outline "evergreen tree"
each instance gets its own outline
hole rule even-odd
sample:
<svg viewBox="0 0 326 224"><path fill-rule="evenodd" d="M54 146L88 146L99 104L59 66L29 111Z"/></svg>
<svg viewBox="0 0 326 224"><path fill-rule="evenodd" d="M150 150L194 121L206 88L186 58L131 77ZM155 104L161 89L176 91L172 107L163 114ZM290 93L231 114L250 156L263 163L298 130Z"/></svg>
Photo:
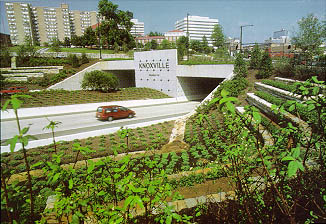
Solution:
<svg viewBox="0 0 326 224"><path fill-rule="evenodd" d="M262 56L261 62L259 68L259 70L256 76L256 78L260 79L263 78L267 78L271 76L273 71L272 59L271 58L269 55L268 51L265 51Z"/></svg>
<svg viewBox="0 0 326 224"><path fill-rule="evenodd" d="M258 45L259 44L255 44L255 45L251 53L250 66L251 69L258 69L260 65L261 58L261 54L260 49Z"/></svg>
<svg viewBox="0 0 326 224"><path fill-rule="evenodd" d="M236 58L234 66L234 72L237 76L242 77L247 77L248 73L248 69L247 64L244 60L243 58L243 54L239 53L236 56Z"/></svg>
<svg viewBox="0 0 326 224"><path fill-rule="evenodd" d="M225 35L223 33L223 29L221 25L220 24L216 24L214 27L213 34L212 32L211 38L213 41L213 45L217 47L217 48L222 47L224 46L225 40Z"/></svg>
<svg viewBox="0 0 326 224"><path fill-rule="evenodd" d="M206 36L204 35L202 39L202 49L203 53L208 54L212 51L211 50L209 46L208 47L208 42Z"/></svg>

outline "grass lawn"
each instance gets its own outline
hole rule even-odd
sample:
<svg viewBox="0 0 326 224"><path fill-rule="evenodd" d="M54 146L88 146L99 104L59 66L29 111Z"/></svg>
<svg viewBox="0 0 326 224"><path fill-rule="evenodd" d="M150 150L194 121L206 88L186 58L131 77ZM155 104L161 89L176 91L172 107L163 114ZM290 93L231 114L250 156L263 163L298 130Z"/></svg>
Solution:
<svg viewBox="0 0 326 224"><path fill-rule="evenodd" d="M169 96L159 91L153 89L147 88L137 88L133 87L129 88L120 89L116 91L110 92L89 91L83 90L70 91L64 90L48 90L37 92L29 92L25 94L33 97L26 99L22 105L23 108L40 107L63 105L81 104L90 103L105 102L118 101L131 100L152 99L169 98ZM10 96L1 96L1 107Z"/></svg>
<svg viewBox="0 0 326 224"><path fill-rule="evenodd" d="M97 49L80 48L60 48L61 50L61 52L79 53L99 53L100 51ZM113 54L115 53L114 50L102 49L101 52L102 54ZM49 52L53 52L50 48L49 51ZM121 52L118 53L125 53L121 51Z"/></svg>
<svg viewBox="0 0 326 224"><path fill-rule="evenodd" d="M19 46L12 46L14 47L9 47L9 51L12 52L18 52L19 48ZM36 46L35 45L35 49L38 50L46 47Z"/></svg>

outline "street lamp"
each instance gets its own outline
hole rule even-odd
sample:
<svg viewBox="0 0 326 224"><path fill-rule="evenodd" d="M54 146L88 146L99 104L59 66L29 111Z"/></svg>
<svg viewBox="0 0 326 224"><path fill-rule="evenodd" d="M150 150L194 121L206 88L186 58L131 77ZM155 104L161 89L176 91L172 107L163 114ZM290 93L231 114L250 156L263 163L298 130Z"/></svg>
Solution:
<svg viewBox="0 0 326 224"><path fill-rule="evenodd" d="M189 47L190 43L189 30L189 13L187 13L187 36L188 40L187 49L187 61L189 61L189 49L190 45Z"/></svg>
<svg viewBox="0 0 326 224"><path fill-rule="evenodd" d="M240 53L242 53L242 28L244 27L253 26L255 26L251 24L249 25L244 25L240 26Z"/></svg>
<svg viewBox="0 0 326 224"><path fill-rule="evenodd" d="M101 38L100 33L99 22L100 24L99 19L99 15L97 16L98 28L98 37L99 41L98 41L100 52L100 59L102 59L101 50L101 39L100 41Z"/></svg>

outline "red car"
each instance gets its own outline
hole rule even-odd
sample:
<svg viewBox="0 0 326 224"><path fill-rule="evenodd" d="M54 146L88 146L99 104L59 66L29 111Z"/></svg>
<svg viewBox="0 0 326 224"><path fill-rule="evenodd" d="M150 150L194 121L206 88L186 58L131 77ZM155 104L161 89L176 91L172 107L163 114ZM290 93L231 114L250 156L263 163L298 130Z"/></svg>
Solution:
<svg viewBox="0 0 326 224"><path fill-rule="evenodd" d="M9 87L5 89L0 91L0 94L2 95L9 94L7 95L23 92L27 92L29 91L27 87Z"/></svg>
<svg viewBox="0 0 326 224"><path fill-rule="evenodd" d="M116 105L113 105L109 106L101 106L97 108L96 117L97 118L100 120L105 120L112 121L113 119L126 118L126 117L130 118L134 117L136 113L132 110L128 109L128 108Z"/></svg>

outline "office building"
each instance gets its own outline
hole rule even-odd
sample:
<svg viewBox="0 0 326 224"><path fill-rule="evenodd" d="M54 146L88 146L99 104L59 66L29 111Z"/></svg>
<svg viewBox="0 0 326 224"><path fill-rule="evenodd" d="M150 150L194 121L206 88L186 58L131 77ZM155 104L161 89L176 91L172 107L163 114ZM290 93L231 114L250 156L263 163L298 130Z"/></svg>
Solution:
<svg viewBox="0 0 326 224"><path fill-rule="evenodd" d="M131 29L130 32L134 37L144 36L144 22L139 22L138 19L131 19L131 22L135 23L134 24Z"/></svg>
<svg viewBox="0 0 326 224"><path fill-rule="evenodd" d="M179 30L174 30L166 32L165 31L164 37L165 35L165 39L169 40L168 41L176 43L176 42L180 37L185 36L186 36L186 32Z"/></svg>
<svg viewBox="0 0 326 224"><path fill-rule="evenodd" d="M197 40L202 41L202 40L204 36L206 37L210 47L212 44L211 36L215 25L219 23L217 19L212 19L208 17L194 16L190 16L186 17L182 18L184 19L178 20L175 24L175 28L186 33L189 32L189 39L192 40Z"/></svg>
<svg viewBox="0 0 326 224"><path fill-rule="evenodd" d="M70 38L73 35L81 36L83 34L87 27L91 26L97 23L97 12L93 11L89 11L69 10L68 4L61 4L59 8L47 7L34 7L29 3L23 3L11 2L5 4L11 41L16 45L24 43L25 37L27 36L31 38L33 42L39 42L42 46L45 42L50 43L55 38L56 38L63 42L66 37Z"/></svg>

